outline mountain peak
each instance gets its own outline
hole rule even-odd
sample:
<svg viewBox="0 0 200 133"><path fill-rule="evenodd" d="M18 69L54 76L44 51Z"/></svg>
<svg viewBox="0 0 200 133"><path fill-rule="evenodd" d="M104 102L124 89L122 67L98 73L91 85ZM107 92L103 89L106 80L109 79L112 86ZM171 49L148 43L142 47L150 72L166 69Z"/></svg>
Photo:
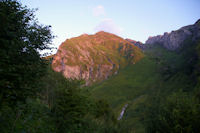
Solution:
<svg viewBox="0 0 200 133"><path fill-rule="evenodd" d="M113 35L118 36L112 33L103 31L100 31L95 34L96 35Z"/></svg>
<svg viewBox="0 0 200 133"><path fill-rule="evenodd" d="M108 33L109 32L102 31L98 31L96 34Z"/></svg>
<svg viewBox="0 0 200 133"><path fill-rule="evenodd" d="M128 64L134 64L142 58L143 54L139 48L133 45L129 42L120 37L108 32L100 31L93 35L83 35L66 40L59 48L52 62L52 67L55 71L64 73L63 74L66 78L79 79L84 79L86 82L86 86L94 82L98 82L106 79L114 74L118 73L119 69L124 67Z"/></svg>
<svg viewBox="0 0 200 133"><path fill-rule="evenodd" d="M193 41L198 40L200 37L200 18L195 24L191 25L185 26L177 30L173 31L169 32L171 33L166 33L166 31L163 35L159 35L149 38L148 39L145 43L149 45L158 44L159 44L170 50L175 50L183 46L185 40L190 39Z"/></svg>
<svg viewBox="0 0 200 133"><path fill-rule="evenodd" d="M80 36L88 36L88 34L86 33L84 33Z"/></svg>
<svg viewBox="0 0 200 133"><path fill-rule="evenodd" d="M196 24L200 24L200 19L198 19L195 24L196 26Z"/></svg>
<svg viewBox="0 0 200 133"><path fill-rule="evenodd" d="M95 34L111 34L111 33L103 31L100 31Z"/></svg>

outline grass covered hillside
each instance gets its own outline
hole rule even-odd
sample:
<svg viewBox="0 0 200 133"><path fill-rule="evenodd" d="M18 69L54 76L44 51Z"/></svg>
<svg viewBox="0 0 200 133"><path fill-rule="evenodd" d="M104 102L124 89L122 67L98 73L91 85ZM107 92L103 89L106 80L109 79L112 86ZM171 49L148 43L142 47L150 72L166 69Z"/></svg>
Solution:
<svg viewBox="0 0 200 133"><path fill-rule="evenodd" d="M140 60L144 56L140 49L129 42L113 34L101 31L93 35L84 34L78 37L73 38L69 39L62 43L58 50L58 51L54 57L52 64L53 69L58 72L62 72L66 78L74 78L87 80L86 81L87 84L94 82L99 81L106 79L112 75L117 73L120 68L123 68L129 64L134 64Z"/></svg>
<svg viewBox="0 0 200 133"><path fill-rule="evenodd" d="M186 123L178 123L185 118L176 118L181 120L177 120L175 118L171 118L171 121L176 120L176 123L171 123L168 121L162 122L167 118L172 116L177 117L184 115L184 111L188 116L187 112L191 108L198 112L200 111L200 110L195 107L193 108L193 103L196 107L196 100L193 101L190 99L196 99L196 96L199 89L196 87L198 83L197 78L198 78L197 74L198 72L197 65L199 60L197 55L198 51L198 43L194 43L190 41L185 41L188 45L176 51L169 51L159 45L155 45L151 48L145 50L145 57L138 62L134 65L129 65L124 69L120 71L118 75L114 76L100 84L97 84L88 89L91 91L92 96L98 99L103 99L107 100L115 112L117 117L119 117L123 107L127 104L128 105L121 120L119 122L121 132L134 132L138 133L147 132L163 132L165 128L169 132L173 130L182 131L180 130L186 131L185 127L194 126L189 119ZM169 110L167 117L158 110L167 109L170 102L174 104L174 108L173 107ZM182 107L180 107L175 102L176 102L177 96ZM168 114L174 109L178 115ZM190 104L190 107L186 108L189 101L192 101ZM187 129L187 131L191 131L195 127L191 127L191 129ZM160 125L164 127L160 127L163 130L159 130ZM194 118L197 124L199 121ZM191 111L191 117L193 115ZM178 106L176 109L176 105ZM178 125L179 127L175 127Z"/></svg>

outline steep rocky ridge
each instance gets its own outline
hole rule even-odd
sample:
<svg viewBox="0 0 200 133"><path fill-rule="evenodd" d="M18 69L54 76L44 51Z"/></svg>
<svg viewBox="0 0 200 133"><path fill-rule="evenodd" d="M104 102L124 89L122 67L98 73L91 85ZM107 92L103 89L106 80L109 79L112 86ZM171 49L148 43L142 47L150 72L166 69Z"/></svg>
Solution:
<svg viewBox="0 0 200 133"><path fill-rule="evenodd" d="M133 40L128 38L126 39L124 40L126 40L133 44L141 49L144 49L145 47L145 46L142 42Z"/></svg>
<svg viewBox="0 0 200 133"><path fill-rule="evenodd" d="M69 39L62 43L59 48L53 59L52 63L52 67L55 71L64 73L63 74L66 78L79 79L84 79L86 82L86 86L94 82L101 81L108 78L110 76L117 73L119 69L124 67L129 64L133 64L140 60L143 56L143 54L139 48L133 45L128 41L113 34L101 31L93 35L84 34L80 36Z"/></svg>
<svg viewBox="0 0 200 133"><path fill-rule="evenodd" d="M173 31L169 33L166 32L162 35L155 36L153 37L149 37L147 41L144 43L149 45L156 44L160 44L164 46L166 48L170 50L175 50L181 47L183 43L186 39L192 39L193 42L199 38L200 38L200 18L195 24L186 26L179 29L175 31Z"/></svg>

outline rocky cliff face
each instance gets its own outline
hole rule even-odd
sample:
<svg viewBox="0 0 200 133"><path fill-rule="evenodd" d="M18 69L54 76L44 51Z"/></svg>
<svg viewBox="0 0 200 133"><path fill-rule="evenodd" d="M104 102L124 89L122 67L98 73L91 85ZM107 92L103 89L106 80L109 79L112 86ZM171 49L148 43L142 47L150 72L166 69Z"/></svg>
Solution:
<svg viewBox="0 0 200 133"><path fill-rule="evenodd" d="M126 40L133 44L141 49L144 49L145 47L143 43L139 41L137 41L130 39L126 38L128 39L124 39Z"/></svg>
<svg viewBox="0 0 200 133"><path fill-rule="evenodd" d="M62 72L66 78L79 79L83 79L86 81L86 85L90 85L91 83L101 81L105 79L114 74L117 74L119 69L126 66L126 65L131 63L134 64L143 57L143 54L139 48L133 45L129 42L113 34L107 33L102 31L97 33L94 35L89 35L85 34L78 37L72 38L67 40L61 44L57 52L53 58L52 65L53 69L58 72Z"/></svg>
<svg viewBox="0 0 200 133"><path fill-rule="evenodd" d="M164 46L166 48L170 50L175 50L180 47L182 46L183 42L187 39L192 39L194 41L198 39L199 37L200 39L200 20L198 20L195 24L183 27L178 30L170 32L171 33L164 33L164 35L160 35L152 37L149 37L147 41L144 43L149 45L154 44L160 44Z"/></svg>

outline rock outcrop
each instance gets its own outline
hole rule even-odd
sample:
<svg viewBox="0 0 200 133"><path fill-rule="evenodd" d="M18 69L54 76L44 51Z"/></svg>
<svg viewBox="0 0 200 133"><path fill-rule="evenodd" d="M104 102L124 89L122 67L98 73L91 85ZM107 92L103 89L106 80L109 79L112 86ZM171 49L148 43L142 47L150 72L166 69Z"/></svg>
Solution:
<svg viewBox="0 0 200 133"><path fill-rule="evenodd" d="M85 34L78 37L72 38L67 40L61 44L57 52L53 58L52 65L53 69L58 72L62 72L66 78L77 79L83 79L86 81L86 85L90 85L91 83L101 81L109 77L114 74L117 74L119 69L126 66L128 64L134 64L143 57L143 54L139 48L133 45L129 42L113 34L101 31L93 35L89 35Z"/></svg>
<svg viewBox="0 0 200 133"><path fill-rule="evenodd" d="M126 38L128 39L124 39L126 40L133 44L141 49L144 49L145 47L145 46L142 42L138 41L137 41L130 39Z"/></svg>
<svg viewBox="0 0 200 133"><path fill-rule="evenodd" d="M200 38L200 20L198 20L195 24L183 27L175 31L173 31L169 33L165 32L164 35L160 35L152 37L149 37L145 44L149 45L156 44L160 44L164 46L166 48L170 50L175 50L181 47L183 43L186 39L192 39L193 42L199 38Z"/></svg>

